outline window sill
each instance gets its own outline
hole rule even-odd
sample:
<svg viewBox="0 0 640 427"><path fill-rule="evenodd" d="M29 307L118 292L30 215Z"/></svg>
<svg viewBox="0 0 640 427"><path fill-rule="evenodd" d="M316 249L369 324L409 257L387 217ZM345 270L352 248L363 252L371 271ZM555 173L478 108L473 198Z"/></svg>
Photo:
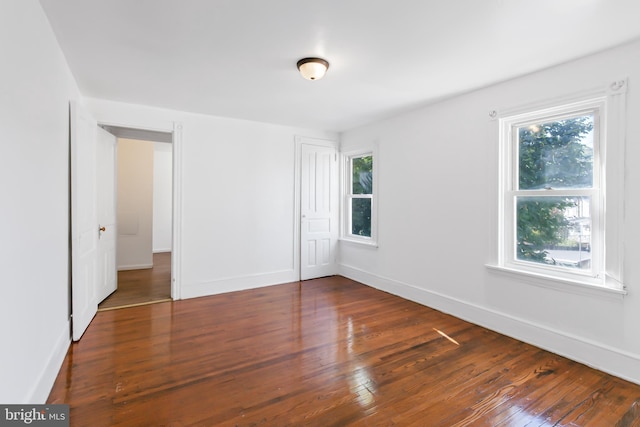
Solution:
<svg viewBox="0 0 640 427"><path fill-rule="evenodd" d="M559 290L564 290L584 295L601 296L618 299L622 299L627 293L626 288L607 287L609 286L595 284L585 281L568 279L550 275L523 270L492 264L484 265L489 269L497 272L517 277L524 280L526 283L541 287Z"/></svg>
<svg viewBox="0 0 640 427"><path fill-rule="evenodd" d="M358 239L345 237L340 237L338 241L343 242L350 244L354 244L354 245L367 247L374 248L378 248L378 246L377 242L369 240Z"/></svg>

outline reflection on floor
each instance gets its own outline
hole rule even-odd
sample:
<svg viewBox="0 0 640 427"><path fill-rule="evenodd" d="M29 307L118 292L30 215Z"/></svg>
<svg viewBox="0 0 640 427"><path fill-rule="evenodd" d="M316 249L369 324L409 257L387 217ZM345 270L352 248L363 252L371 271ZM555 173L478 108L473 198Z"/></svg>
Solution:
<svg viewBox="0 0 640 427"><path fill-rule="evenodd" d="M153 255L153 259L154 267L150 269L122 271L118 271L118 289L101 303L98 305L98 310L105 310L166 301L171 301L171 252L166 253L157 253Z"/></svg>

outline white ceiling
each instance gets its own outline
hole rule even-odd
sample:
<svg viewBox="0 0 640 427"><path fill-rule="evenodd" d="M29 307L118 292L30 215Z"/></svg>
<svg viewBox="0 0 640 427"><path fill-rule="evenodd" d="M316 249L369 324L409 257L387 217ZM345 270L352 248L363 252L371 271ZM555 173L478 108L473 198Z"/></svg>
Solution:
<svg viewBox="0 0 640 427"><path fill-rule="evenodd" d="M83 94L87 96L214 115L333 131L342 131L456 94L488 85L608 48L640 37L640 0L189 0L40 0ZM296 71L296 60L308 56L321 56L331 63L327 76L319 81L306 81Z"/></svg>

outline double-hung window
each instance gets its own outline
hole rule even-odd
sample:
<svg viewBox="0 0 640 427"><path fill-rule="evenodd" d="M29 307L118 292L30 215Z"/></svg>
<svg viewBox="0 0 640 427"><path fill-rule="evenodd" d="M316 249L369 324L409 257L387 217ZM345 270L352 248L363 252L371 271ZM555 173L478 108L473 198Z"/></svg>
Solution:
<svg viewBox="0 0 640 427"><path fill-rule="evenodd" d="M615 212L621 207L607 204L605 198L605 155L607 96L542 109L530 111L500 118L501 146L501 181L499 263L505 268L541 276L595 285L614 287L604 284L607 273L606 255L622 256L614 251L605 252L606 231L619 238L619 230L605 230L605 208L612 207Z"/></svg>
<svg viewBox="0 0 640 427"><path fill-rule="evenodd" d="M375 188L376 184L374 171L375 163L374 154L371 150L367 152L347 153L344 157L344 172L343 176L344 190L343 239L355 241L362 243L375 244L376 232L376 226L375 219L376 211Z"/></svg>

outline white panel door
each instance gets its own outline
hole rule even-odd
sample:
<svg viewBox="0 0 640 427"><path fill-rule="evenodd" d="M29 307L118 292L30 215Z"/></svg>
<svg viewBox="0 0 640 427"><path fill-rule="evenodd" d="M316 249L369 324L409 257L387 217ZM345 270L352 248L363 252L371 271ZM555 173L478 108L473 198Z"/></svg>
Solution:
<svg viewBox="0 0 640 427"><path fill-rule="evenodd" d="M116 153L117 141L116 137L98 126L97 133L97 192L99 236L98 247L98 271L97 298L98 304L117 289L116 240L117 233L116 222L116 208L115 204L116 196Z"/></svg>
<svg viewBox="0 0 640 427"><path fill-rule="evenodd" d="M320 277L336 274L336 255L338 235L338 184L337 153L334 147L305 144L301 144L301 244L301 280L305 280Z"/></svg>
<svg viewBox="0 0 640 427"><path fill-rule="evenodd" d="M96 144L97 123L88 113L74 101L71 105L71 249L72 259L71 263L72 297L72 320L73 340L78 341L97 312L98 252L98 239L99 231L97 211Z"/></svg>

